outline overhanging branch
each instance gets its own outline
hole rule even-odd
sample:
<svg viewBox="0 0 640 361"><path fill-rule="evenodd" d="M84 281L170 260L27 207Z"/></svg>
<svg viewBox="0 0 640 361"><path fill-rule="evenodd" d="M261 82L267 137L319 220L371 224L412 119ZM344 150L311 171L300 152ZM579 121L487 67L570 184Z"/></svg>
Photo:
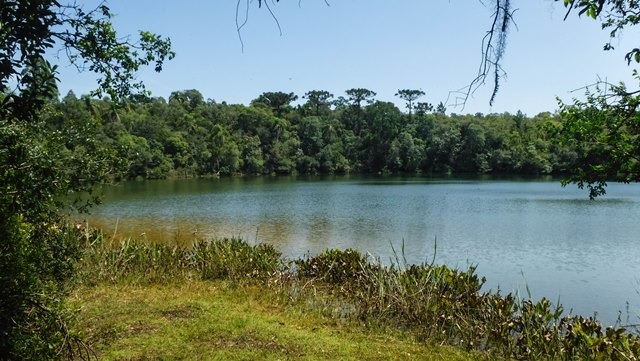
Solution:
<svg viewBox="0 0 640 361"><path fill-rule="evenodd" d="M514 13L519 9L511 9L511 0L495 0L495 9L492 16L493 20L490 28L483 38L481 48L481 59L477 75L468 85L457 90L450 92L448 97L446 103L455 107L464 108L469 98L476 92L478 88L486 83L489 78L493 77L493 89L489 104L493 105L499 89L501 80L506 74L501 65L506 46L506 41L510 24L517 26L513 18ZM452 103L449 102L452 97L456 98Z"/></svg>

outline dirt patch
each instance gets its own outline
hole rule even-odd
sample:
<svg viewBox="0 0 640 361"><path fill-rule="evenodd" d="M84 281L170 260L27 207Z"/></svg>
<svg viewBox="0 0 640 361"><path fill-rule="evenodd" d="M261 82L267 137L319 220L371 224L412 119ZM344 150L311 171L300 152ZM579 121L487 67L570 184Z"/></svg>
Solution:
<svg viewBox="0 0 640 361"><path fill-rule="evenodd" d="M202 310L199 306L195 305L179 305L181 306L176 306L160 311L160 314L166 319L171 321L176 320L190 319L195 317L200 314Z"/></svg>
<svg viewBox="0 0 640 361"><path fill-rule="evenodd" d="M233 336L222 338L222 337L212 340L212 343L221 348L230 349L249 349L276 352L292 357L303 357L305 354L299 349L280 343L278 339L274 336L267 338L261 337L250 331L248 333L238 336Z"/></svg>

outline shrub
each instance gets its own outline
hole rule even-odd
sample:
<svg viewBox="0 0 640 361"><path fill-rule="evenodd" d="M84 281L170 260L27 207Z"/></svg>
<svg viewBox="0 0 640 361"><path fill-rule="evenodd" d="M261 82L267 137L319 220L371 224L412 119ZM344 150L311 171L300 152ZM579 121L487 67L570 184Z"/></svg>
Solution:
<svg viewBox="0 0 640 361"><path fill-rule="evenodd" d="M363 277L366 267L370 266L366 257L361 254L358 251L351 249L344 250L332 249L323 252L318 256L301 259L294 261L298 274L304 277L311 278L315 278L331 284L338 284L351 283Z"/></svg>

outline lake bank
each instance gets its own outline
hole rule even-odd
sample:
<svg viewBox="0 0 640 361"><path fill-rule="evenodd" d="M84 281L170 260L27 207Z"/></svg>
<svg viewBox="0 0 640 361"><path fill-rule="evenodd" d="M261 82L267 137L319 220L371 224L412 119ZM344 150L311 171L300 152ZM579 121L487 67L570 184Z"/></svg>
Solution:
<svg viewBox="0 0 640 361"><path fill-rule="evenodd" d="M158 324L157 317L188 317L204 302L215 302L216 296L201 292L194 298L187 284L215 288L226 282L232 288L260 294L266 308L276 310L286 306L298 310L297 317L327 317L350 328L365 326L368 331L384 330L424 345L446 344L477 352L487 357L510 358L610 358L637 357L640 353L640 339L622 330L603 328L594 319L578 317L563 317L561 309L544 299L536 303L516 296L479 292L483 281L473 269L457 270L431 264L406 267L399 264L389 267L381 265L352 250L331 250L314 257L287 262L269 245L252 246L240 240L228 240L197 242L190 248L126 240L114 245L98 233L84 233L88 243L79 268L77 292L81 294L76 303L83 308L96 309L84 321L90 346L98 350L117 349L118 342L143 342L143 352L149 352L159 340L152 334L163 326ZM188 300L191 306L164 304L160 301L144 300L146 290L153 293L159 288L174 289L187 286L186 295L172 295L175 299ZM137 317L125 317L112 305L120 303L132 313L141 312ZM124 299L112 302L102 298L105 292ZM132 297L127 290L131 287L138 296ZM105 345L110 340L116 340L114 345ZM121 319L110 320L111 315ZM110 328L111 321L117 324Z"/></svg>
<svg viewBox="0 0 640 361"><path fill-rule="evenodd" d="M334 176L330 177L260 177L256 178L131 182L106 190L105 203L94 210L89 223L119 237L130 237L158 241L183 241L188 244L194 237L207 238L239 237L255 243L262 242L273 244L287 257L296 258L309 253L315 255L329 248L353 248L380 258L384 263L393 258L392 247L399 249L404 243L408 263L418 263L433 259L434 243L437 243L437 263L462 268L476 264L480 273L488 278L485 289L525 292L528 285L534 298L558 299L576 314L591 315L596 311L600 319L610 324L615 323L621 310L623 322L636 323L640 305L637 293L640 270L640 237L640 185L610 185L608 196L589 202L586 192L572 187L562 188L557 180L550 179L474 177L456 178Z"/></svg>

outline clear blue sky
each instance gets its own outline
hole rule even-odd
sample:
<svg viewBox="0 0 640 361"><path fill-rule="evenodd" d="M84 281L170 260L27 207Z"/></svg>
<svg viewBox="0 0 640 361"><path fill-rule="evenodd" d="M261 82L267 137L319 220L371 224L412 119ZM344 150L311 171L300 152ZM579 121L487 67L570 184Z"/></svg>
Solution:
<svg viewBox="0 0 640 361"><path fill-rule="evenodd" d="M235 25L236 0L196 0L188 1L137 0L108 2L116 14L115 25L121 34L135 34L140 30L148 30L171 38L177 57L166 65L162 73L145 70L138 74L155 96L167 97L174 90L197 89L207 98L232 103L248 103L264 91L294 92L300 96L312 89L327 90L339 97L348 88L365 87L378 93L377 99L402 103L393 95L400 88L421 89L428 94L420 100L436 104L447 99L449 92L467 85L476 75L480 59L481 40L490 25L493 0L485 0L486 8L477 0L328 0L330 7L321 0L286 0L271 5L282 28L282 37L266 9L257 9L257 0L252 0L248 22L242 33L245 48L242 52ZM513 112L520 110L529 115L557 110L556 95L567 101L582 94L569 91L597 81L598 77L614 82L622 80L634 84L623 56L638 38L638 31L624 33L616 51L604 52L602 47L608 37L598 21L572 16L565 22L563 3L550 0L514 0L516 27L512 26L503 66L508 73L493 108L489 106L491 84L482 87L462 110L449 108L449 112L468 113ZM74 68L62 66L60 91L64 95L69 89L84 95L95 87L94 78L88 74L76 75ZM95 3L87 0L87 8Z"/></svg>

